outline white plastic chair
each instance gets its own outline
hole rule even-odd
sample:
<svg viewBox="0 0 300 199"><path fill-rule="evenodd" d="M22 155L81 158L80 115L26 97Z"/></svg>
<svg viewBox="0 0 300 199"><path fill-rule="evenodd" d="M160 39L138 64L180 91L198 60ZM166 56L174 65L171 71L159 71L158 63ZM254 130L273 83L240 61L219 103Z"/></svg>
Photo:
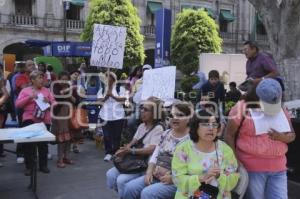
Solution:
<svg viewBox="0 0 300 199"><path fill-rule="evenodd" d="M240 177L237 185L236 186L233 191L239 195L239 199L243 199L244 196L248 186L249 180L248 174L245 168L241 165L240 165L238 169L238 171L240 175Z"/></svg>

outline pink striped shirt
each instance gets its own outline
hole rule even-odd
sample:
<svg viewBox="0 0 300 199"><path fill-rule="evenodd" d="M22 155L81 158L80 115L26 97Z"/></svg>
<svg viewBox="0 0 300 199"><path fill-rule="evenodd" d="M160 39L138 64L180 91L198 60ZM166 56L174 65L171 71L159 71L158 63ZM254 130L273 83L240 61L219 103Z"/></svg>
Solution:
<svg viewBox="0 0 300 199"><path fill-rule="evenodd" d="M47 109L45 113L45 117L43 119L37 118L34 115L35 110L37 105L35 101L31 97L31 96L33 92L33 88L32 87L28 87L23 89L22 89L15 103L17 109L18 108L19 108L23 110L22 121L31 120L35 122L43 122L46 124L51 124L51 118L50 109ZM41 93L45 97L50 101L51 106L55 105L55 100L52 94L48 88L42 87L41 89L37 91L37 94Z"/></svg>
<svg viewBox="0 0 300 199"><path fill-rule="evenodd" d="M238 159L242 162L245 167L247 171L258 172L275 172L282 171L286 170L286 157L285 155L288 149L287 144L283 143L283 142L271 140L267 134L257 135L255 133L255 128L253 120L248 113L247 116L243 122L242 127L241 125L239 136L237 140L237 153ZM245 101L239 101L231 110L229 115L236 124L238 127L242 120L245 108ZM285 112L288 119L291 120L287 112Z"/></svg>

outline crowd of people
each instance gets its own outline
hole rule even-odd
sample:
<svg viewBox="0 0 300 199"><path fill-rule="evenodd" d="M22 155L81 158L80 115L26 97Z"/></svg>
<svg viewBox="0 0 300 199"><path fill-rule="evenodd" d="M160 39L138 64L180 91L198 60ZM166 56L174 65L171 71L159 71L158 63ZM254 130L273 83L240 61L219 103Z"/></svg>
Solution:
<svg viewBox="0 0 300 199"><path fill-rule="evenodd" d="M69 152L80 153L79 145L82 141L84 127L75 128L71 124L73 110L80 109L88 110L88 123L96 123L99 130L95 136L102 136L104 144L104 161L113 163L113 167L106 172L107 187L117 192L120 199L149 199L153 198L169 199L214 198L223 199L232 198L237 194L248 199L265 198L287 198L287 170L286 161L287 144L296 139L288 111L282 105L284 86L275 63L269 54L261 53L255 43L249 41L244 44L244 52L247 58L247 80L240 86L231 81L227 93L217 70L209 71L207 81L205 75L199 72L199 82L193 87L198 90L197 103L174 99L168 103L154 96L142 101L143 77L144 72L153 68L149 65L136 67L129 76L108 71L90 75L86 65L82 64L79 69L60 72L56 77L52 67L40 62L36 68L34 61L28 60L25 65L19 65L14 72L9 75L5 81L3 77L0 82L0 128L4 128L8 112L11 113L12 120L18 121L21 128L42 121L56 137L57 151L57 168L63 168L74 163ZM260 110L264 115L273 116L283 112L290 126L290 132L282 132L272 129L259 135L256 132L252 110ZM25 163L25 175L29 176L32 172L34 151L32 144L17 144L17 163ZM39 171L46 173L50 172L47 163L49 156L47 143L38 143ZM235 189L246 175L240 172L241 167L246 169L249 180L240 193L236 193ZM40 97L53 108L41 110L35 100ZM4 158L3 147L0 144L0 156Z"/></svg>

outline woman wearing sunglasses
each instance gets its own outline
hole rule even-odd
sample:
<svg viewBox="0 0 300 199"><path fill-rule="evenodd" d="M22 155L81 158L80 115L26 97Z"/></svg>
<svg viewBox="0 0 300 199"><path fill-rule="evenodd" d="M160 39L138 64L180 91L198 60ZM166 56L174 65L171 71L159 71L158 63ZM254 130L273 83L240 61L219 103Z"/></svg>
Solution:
<svg viewBox="0 0 300 199"><path fill-rule="evenodd" d="M190 139L177 147L172 162L172 167L173 181L177 188L175 199L188 199L199 198L203 199L207 198L230 199L231 195L230 191L235 187L238 182L239 176L237 172L237 161L231 148L223 142L217 139L217 135L220 125L220 124L216 117L204 110L195 115L191 122Z"/></svg>
<svg viewBox="0 0 300 199"><path fill-rule="evenodd" d="M189 139L189 128L188 124L192 113L192 108L189 103L181 102L173 105L171 111L171 115L170 123L171 129L169 129L162 135L161 140L159 144L156 148L150 159L148 167L146 174L136 179L131 181L125 185L124 192L124 199L135 199L139 198L144 199L149 199L153 198L160 199L173 199L175 195L176 189L175 185L173 184L171 172L171 163L175 149L177 144Z"/></svg>
<svg viewBox="0 0 300 199"><path fill-rule="evenodd" d="M157 98L151 97L145 102L143 104L141 108L141 119L143 123L139 125L139 126L131 142L118 150L115 154L115 156L123 156L130 153L133 155L137 155L150 156L153 152L155 148L159 143L162 134L164 129L161 123L162 115L161 110L162 112L162 102ZM145 172L141 172L128 174L121 173L116 167L112 167L114 168L109 169L106 174L107 178L107 186L111 189L113 189L117 191L120 198L123 198L123 193L124 185L128 182L142 175ZM135 144L141 140L143 144L143 148L134 148Z"/></svg>

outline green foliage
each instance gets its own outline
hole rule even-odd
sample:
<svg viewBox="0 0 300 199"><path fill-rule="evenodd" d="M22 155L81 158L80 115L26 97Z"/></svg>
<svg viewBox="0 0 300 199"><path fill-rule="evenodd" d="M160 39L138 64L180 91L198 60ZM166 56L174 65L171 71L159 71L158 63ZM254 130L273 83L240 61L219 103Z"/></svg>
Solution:
<svg viewBox="0 0 300 199"><path fill-rule="evenodd" d="M172 31L171 46L171 59L174 65L185 74L188 75L198 69L199 61L199 57L200 53L217 53L221 52L222 39L220 38L218 30L218 26L212 18L208 16L207 12L202 9L198 10L184 9L183 12L179 13Z"/></svg>
<svg viewBox="0 0 300 199"><path fill-rule="evenodd" d="M227 101L229 102L225 102L225 115L228 115L231 109L236 103L232 101Z"/></svg>
<svg viewBox="0 0 300 199"><path fill-rule="evenodd" d="M91 0L90 5L90 9L88 17L86 21L85 27L81 35L81 40L86 41L92 41L93 35L93 24L102 24L118 26L122 26L127 28L127 33L125 49L124 58L124 67L126 68L143 64L145 57L143 42L144 38L140 33L140 29L141 21L137 13L137 9L133 6L130 0Z"/></svg>
<svg viewBox="0 0 300 199"><path fill-rule="evenodd" d="M198 82L199 80L200 79L196 76L184 76L182 80L181 81L181 87L182 91L186 92L184 93L190 93L188 92L192 91L192 86Z"/></svg>

